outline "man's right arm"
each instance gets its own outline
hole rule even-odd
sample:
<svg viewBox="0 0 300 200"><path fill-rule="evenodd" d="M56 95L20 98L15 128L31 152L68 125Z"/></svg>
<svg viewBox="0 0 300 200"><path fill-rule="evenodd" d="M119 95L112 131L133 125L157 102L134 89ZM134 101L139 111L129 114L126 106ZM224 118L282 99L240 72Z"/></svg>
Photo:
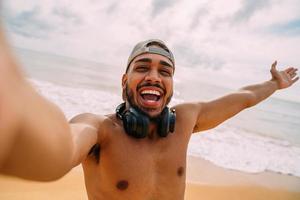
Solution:
<svg viewBox="0 0 300 200"><path fill-rule="evenodd" d="M90 144L93 139L96 143L97 133L93 128L83 124L78 124L70 126L62 111L55 105L37 93L27 81L18 66L17 62L13 57L5 39L0 24L0 173L11 175L33 180L44 181L48 181L58 179L64 175L78 162L77 158L81 151L79 150L85 143L76 143L78 136L90 133L91 137L87 143Z"/></svg>

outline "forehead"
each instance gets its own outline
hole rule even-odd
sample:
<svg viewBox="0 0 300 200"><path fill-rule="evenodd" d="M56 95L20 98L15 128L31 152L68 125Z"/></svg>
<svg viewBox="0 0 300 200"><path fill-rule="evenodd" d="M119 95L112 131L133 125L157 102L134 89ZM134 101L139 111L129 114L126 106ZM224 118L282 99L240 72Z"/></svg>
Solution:
<svg viewBox="0 0 300 200"><path fill-rule="evenodd" d="M174 67L172 62L166 57L158 54L148 53L144 53L146 54L142 54L136 57L131 63L131 65L137 62L142 59L146 58L151 60L151 62L158 62L163 61Z"/></svg>

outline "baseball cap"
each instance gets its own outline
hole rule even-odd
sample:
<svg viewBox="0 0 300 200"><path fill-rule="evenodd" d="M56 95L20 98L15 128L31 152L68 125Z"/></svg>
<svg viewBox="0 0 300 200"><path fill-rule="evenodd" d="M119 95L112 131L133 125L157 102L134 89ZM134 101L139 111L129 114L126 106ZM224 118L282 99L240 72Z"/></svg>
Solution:
<svg viewBox="0 0 300 200"><path fill-rule="evenodd" d="M150 40L143 41L136 44L131 53L128 59L126 71L127 73L129 66L134 59L138 56L142 54L149 53L158 54L168 58L172 63L174 67L175 66L175 62L174 57L172 53L169 49L164 42L158 39L148 39Z"/></svg>

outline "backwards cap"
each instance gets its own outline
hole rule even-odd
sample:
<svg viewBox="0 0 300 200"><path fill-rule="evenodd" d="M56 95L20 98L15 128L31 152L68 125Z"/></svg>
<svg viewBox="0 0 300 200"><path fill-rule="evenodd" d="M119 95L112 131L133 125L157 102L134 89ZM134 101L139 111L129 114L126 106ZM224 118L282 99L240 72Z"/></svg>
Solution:
<svg viewBox="0 0 300 200"><path fill-rule="evenodd" d="M149 53L158 54L168 58L172 63L174 67L175 66L175 62L174 57L172 53L163 41L156 39L151 39L149 40L143 41L138 43L133 49L128 59L127 67L126 70L127 73L129 66L134 59L138 56L142 54Z"/></svg>

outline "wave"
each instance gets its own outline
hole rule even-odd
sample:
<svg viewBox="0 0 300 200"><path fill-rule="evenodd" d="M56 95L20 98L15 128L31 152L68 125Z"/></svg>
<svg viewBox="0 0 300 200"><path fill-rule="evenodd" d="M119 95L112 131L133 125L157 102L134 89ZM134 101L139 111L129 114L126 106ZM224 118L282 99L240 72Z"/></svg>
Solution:
<svg viewBox="0 0 300 200"><path fill-rule="evenodd" d="M196 134L192 136L188 149L188 154L191 155L201 157L214 163L222 167L252 173L256 173L266 171L271 171L300 177L300 148L292 145L289 141L259 135L241 128L224 124L217 128L200 134ZM88 112L99 114L104 114L113 113L115 108L122 100L121 95L110 92L92 89L70 87L57 85L52 83L33 79L29 81L34 85L38 92L59 106L64 112L68 119L78 114ZM176 98L172 100L171 104L182 103L181 99Z"/></svg>
<svg viewBox="0 0 300 200"><path fill-rule="evenodd" d="M188 148L188 154L191 155L201 157L214 163L219 166L230 169L238 170L251 173L257 173L265 171L271 171L300 177L300 148L291 144L289 141L272 138L258 135L251 133L239 128L224 125L201 134L193 135Z"/></svg>

